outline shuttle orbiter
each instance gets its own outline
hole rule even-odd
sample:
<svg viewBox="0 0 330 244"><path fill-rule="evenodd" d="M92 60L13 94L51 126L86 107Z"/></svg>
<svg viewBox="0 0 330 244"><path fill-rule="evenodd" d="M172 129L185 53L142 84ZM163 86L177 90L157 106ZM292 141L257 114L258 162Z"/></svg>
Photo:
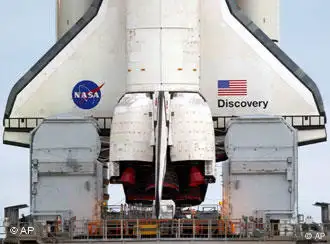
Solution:
<svg viewBox="0 0 330 244"><path fill-rule="evenodd" d="M123 184L127 202L133 203L164 199L173 199L177 205L195 205L201 203L204 199L208 183L214 182L215 161L225 157L222 145L227 123L234 116L263 114L282 116L298 130L299 144L304 145L326 140L326 117L321 96L315 83L278 47L279 35L278 13L280 0L124 0L58 0L58 41L14 86L9 96L4 117L4 143L29 147L29 132L47 117L65 113L82 116L93 116L99 123L101 136L110 142L111 182Z"/></svg>

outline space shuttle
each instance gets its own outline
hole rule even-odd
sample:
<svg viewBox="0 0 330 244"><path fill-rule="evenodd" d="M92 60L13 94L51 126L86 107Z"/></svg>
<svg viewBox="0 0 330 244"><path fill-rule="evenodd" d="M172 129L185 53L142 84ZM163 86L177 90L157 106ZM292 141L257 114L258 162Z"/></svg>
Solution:
<svg viewBox="0 0 330 244"><path fill-rule="evenodd" d="M223 143L228 122L234 117L249 115L275 115L284 117L298 132L299 146L326 141L326 116L321 95L316 85L279 47L279 0L81 0L57 0L57 42L13 87L8 98L4 116L4 143L24 147L30 147L30 132L45 118L62 114L70 114L74 116L92 117L97 121L105 150L101 151L109 162L111 184L123 184L127 204L155 202L159 204L160 200L173 200L177 206L197 205L204 201L208 184L215 182L215 162L226 159Z"/></svg>

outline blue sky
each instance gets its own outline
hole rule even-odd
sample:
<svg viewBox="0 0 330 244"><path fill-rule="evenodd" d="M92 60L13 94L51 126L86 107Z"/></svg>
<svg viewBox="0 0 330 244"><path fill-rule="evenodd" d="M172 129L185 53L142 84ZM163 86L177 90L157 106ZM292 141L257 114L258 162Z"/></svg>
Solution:
<svg viewBox="0 0 330 244"><path fill-rule="evenodd" d="M15 83L55 42L55 0L36 0L32 1L12 0L8 1L0 0L0 81L2 85L0 92L0 111L1 121L9 92ZM281 0L281 31L280 46L317 84L322 94L326 109L330 107L330 86L328 74L330 51L330 16L328 12L330 5L330 0L293 0L287 1ZM303 147L299 149L299 207L302 214L315 216L315 220L320 220L320 210L312 205L315 201L330 201L330 193L326 190L326 186L330 185L330 179L329 175L330 169L330 142ZM3 213L2 208L6 206L24 203L29 203L29 162L28 149L17 148L0 144L0 153L1 157L0 168L0 218ZM211 187L207 195L208 201L220 199L221 194L219 184Z"/></svg>

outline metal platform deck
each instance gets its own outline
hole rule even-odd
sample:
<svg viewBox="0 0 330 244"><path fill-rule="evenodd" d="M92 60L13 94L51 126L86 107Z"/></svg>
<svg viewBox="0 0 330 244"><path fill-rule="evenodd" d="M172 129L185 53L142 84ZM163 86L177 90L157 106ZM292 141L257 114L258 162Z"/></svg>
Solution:
<svg viewBox="0 0 330 244"><path fill-rule="evenodd" d="M327 234L328 226L319 224L315 224L312 226L318 226L317 230L311 228L311 224L306 230L306 225L286 225L277 224L273 225L256 223L249 223L243 227L240 223L236 223L234 232L230 233L226 231L221 220L192 220L187 221L173 220L166 220L169 222L164 222L164 220L149 220L148 224L140 220L126 220L120 219L116 220L115 219L104 221L73 221L63 229L58 229L58 226L51 230L47 225L39 223L27 223L23 225L8 227L6 240L5 238L2 244L39 243L37 244L52 243L75 243L80 244L91 243L95 244L112 243L181 243L181 244L190 243L200 244L205 243L229 243L233 244L248 243L267 243L271 244L276 243L286 244L293 243L319 243L330 242L329 234ZM33 227L33 231L26 233L28 227ZM17 229L17 233L11 234L13 227Z"/></svg>

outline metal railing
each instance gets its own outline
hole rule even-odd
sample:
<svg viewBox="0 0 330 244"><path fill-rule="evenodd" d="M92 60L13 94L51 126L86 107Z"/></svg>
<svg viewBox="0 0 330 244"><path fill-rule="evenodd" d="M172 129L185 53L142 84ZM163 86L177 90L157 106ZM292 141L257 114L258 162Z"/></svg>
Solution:
<svg viewBox="0 0 330 244"><path fill-rule="evenodd" d="M82 220L72 220L61 224L61 226L51 226L38 222L20 223L17 227L17 233L12 233L13 226L7 227L6 243L15 243L19 240L35 240L44 243L57 241L61 240L65 241L76 240L108 240L106 241L130 240L134 239L139 240L155 239L156 240L194 240L198 239L203 240L233 240L278 241L293 241L310 239L321 240L321 241L330 240L327 235L328 226L324 225L312 225L300 224L296 225L290 224L278 224L246 222L239 220L215 220L193 219L173 219L165 220L143 219L112 219L107 220L96 220L92 221ZM33 231L27 232L28 228L33 229Z"/></svg>

